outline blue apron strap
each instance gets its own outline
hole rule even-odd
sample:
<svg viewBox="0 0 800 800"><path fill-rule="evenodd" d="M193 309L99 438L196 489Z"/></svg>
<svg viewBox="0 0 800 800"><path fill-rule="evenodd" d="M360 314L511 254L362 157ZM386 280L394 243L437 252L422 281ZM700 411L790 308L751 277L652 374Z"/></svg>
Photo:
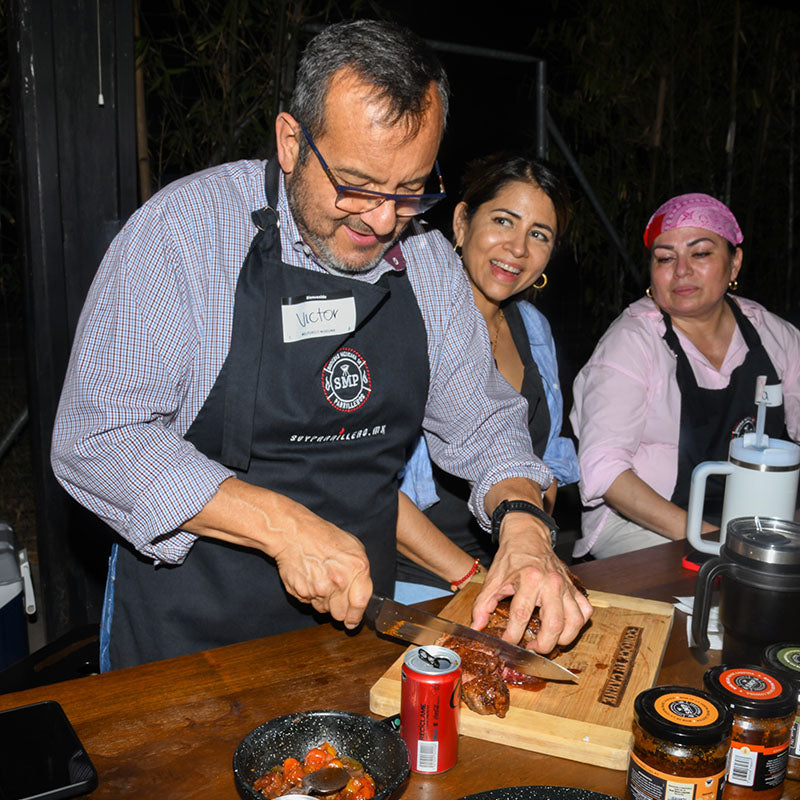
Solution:
<svg viewBox="0 0 800 800"><path fill-rule="evenodd" d="M101 621L99 645L100 649L99 656L99 665L101 674L111 670L109 650L114 607L114 586L115 582L118 551L119 545L113 543L109 559L109 565L105 590Z"/></svg>

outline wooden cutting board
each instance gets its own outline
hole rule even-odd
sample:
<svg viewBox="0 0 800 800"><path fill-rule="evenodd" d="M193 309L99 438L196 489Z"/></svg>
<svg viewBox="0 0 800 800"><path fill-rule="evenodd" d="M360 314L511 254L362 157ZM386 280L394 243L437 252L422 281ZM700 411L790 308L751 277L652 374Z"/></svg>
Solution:
<svg viewBox="0 0 800 800"><path fill-rule="evenodd" d="M638 693L654 685L672 625L673 606L662 602L591 591L588 595L596 611L574 644L558 656L558 663L578 673L578 684L551 682L537 692L511 686L510 710L505 718L479 715L461 705L460 734L618 770L626 770L632 738L633 702ZM370 689L370 710L376 714L391 715L400 710L402 656ZM454 596L439 616L469 625L472 604L480 588L479 582L473 582Z"/></svg>

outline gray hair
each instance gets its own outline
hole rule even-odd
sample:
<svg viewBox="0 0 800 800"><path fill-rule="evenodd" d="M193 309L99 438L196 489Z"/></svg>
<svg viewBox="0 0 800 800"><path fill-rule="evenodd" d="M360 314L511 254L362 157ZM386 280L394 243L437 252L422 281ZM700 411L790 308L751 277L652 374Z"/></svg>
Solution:
<svg viewBox="0 0 800 800"><path fill-rule="evenodd" d="M443 68L430 46L409 30L393 23L369 20L330 25L308 43L301 58L289 111L299 121L303 123L314 137L323 134L325 125L325 102L331 78L339 69L348 68L367 84L376 88L376 96L387 105L383 123L390 125L406 119L412 132L418 129L428 105L427 94L431 81L436 84L442 104L443 117L446 121L449 102L449 84ZM301 136L301 160L305 150L305 141Z"/></svg>

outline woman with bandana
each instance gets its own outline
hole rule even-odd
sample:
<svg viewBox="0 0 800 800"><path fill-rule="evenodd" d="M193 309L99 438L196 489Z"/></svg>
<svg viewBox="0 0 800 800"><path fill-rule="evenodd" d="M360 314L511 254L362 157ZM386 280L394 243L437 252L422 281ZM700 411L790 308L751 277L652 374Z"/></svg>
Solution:
<svg viewBox="0 0 800 800"><path fill-rule="evenodd" d="M743 259L741 230L732 212L723 203L705 194L685 194L670 199L653 214L644 231L644 242L650 253L650 284L645 297L630 305L612 324L576 378L571 419L579 439L580 489L586 509L583 515L583 538L576 543L574 556L605 557L685 537L686 513L692 470L701 461L727 460L730 439L754 427L756 377L766 375L768 384L783 382L784 405L768 410L766 432L773 437L800 439L800 331L755 302L735 295ZM708 484L702 533L713 531L719 524L725 483Z"/></svg>

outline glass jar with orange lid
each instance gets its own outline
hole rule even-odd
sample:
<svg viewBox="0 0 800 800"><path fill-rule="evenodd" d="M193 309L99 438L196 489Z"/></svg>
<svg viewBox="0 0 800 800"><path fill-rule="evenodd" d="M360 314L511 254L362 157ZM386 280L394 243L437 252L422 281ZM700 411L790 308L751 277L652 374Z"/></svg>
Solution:
<svg viewBox="0 0 800 800"><path fill-rule="evenodd" d="M669 685L656 687L640 693L634 703L633 743L628 770L626 795L629 800L720 800L731 738L732 714L728 708L705 692L687 687Z"/></svg>
<svg viewBox="0 0 800 800"><path fill-rule="evenodd" d="M723 800L778 800L782 795L796 701L793 691L773 673L765 668L751 665L722 665L707 670L704 676L704 683L710 694L729 706L734 716L730 754Z"/></svg>

